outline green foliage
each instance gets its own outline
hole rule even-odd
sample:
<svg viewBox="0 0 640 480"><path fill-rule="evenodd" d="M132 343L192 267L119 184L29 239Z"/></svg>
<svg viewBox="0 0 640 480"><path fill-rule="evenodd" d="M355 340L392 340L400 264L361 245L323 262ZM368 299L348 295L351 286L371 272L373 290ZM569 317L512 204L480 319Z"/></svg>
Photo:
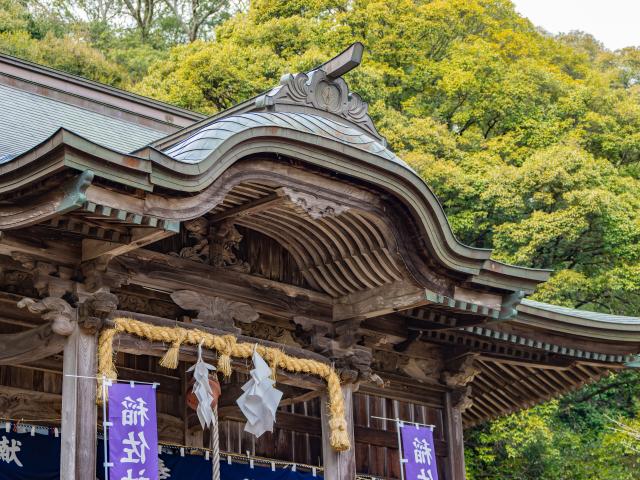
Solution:
<svg viewBox="0 0 640 480"><path fill-rule="evenodd" d="M550 38L517 14L509 0L254 0L246 12L237 13L217 28L213 41L185 43L184 21L166 14L145 25L144 36L130 21L80 20L14 0L0 0L0 50L206 113L214 113L274 86L283 73L309 70L354 41L362 41L366 48L364 65L347 75L350 86L369 102L371 115L392 149L409 162L439 196L457 236L467 244L494 248L495 258L527 266L554 269L553 278L535 293L538 300L620 314L638 315L640 305L640 48L608 51L590 35L577 32ZM612 426L617 418L637 425L640 374L629 372L611 377L563 399L496 421L469 435L468 466L471 479L638 479L638 452Z"/></svg>
<svg viewBox="0 0 640 480"><path fill-rule="evenodd" d="M174 48L166 60L153 66L150 73L136 89L140 93L168 102L209 113L230 107L241 98L248 98L276 83L279 77L279 59L265 48L250 49L230 43L219 44L197 41L191 44Z"/></svg>
<svg viewBox="0 0 640 480"><path fill-rule="evenodd" d="M106 59L102 53L92 48L82 41L71 37L59 38L49 34L41 40L33 39L26 31L0 33L0 52L19 57L60 70L101 82L114 85L121 85L126 77L126 73L122 68Z"/></svg>
<svg viewBox="0 0 640 480"><path fill-rule="evenodd" d="M633 371L627 371L609 377L561 399L498 420L474 430L467 435L467 451L466 460L469 480L509 479L526 480L591 480L596 478L603 480L636 480L640 478L640 443L637 439L621 431L620 424L635 428L640 427L640 421L637 417L640 397L640 373Z"/></svg>
<svg viewBox="0 0 640 480"><path fill-rule="evenodd" d="M114 85L123 85L127 77L126 71L116 64L107 59L104 54L87 43L81 35L59 35L63 29L61 24L47 15L38 16L31 13L25 5L11 0L0 0L0 52L18 57L101 82Z"/></svg>

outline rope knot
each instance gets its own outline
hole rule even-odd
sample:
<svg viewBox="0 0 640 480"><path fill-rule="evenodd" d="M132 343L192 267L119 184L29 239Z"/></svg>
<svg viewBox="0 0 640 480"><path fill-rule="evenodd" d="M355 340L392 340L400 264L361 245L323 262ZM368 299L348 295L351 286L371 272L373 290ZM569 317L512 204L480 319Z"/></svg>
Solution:
<svg viewBox="0 0 640 480"><path fill-rule="evenodd" d="M279 367L284 355L285 355L283 351L279 349L270 349L270 365L272 372L272 379L277 382L277 370Z"/></svg>
<svg viewBox="0 0 640 480"><path fill-rule="evenodd" d="M231 356L237 341L233 335L226 335L222 337L222 348L220 349L217 367L218 371L222 373L225 378L229 378L232 372L231 363Z"/></svg>
<svg viewBox="0 0 640 480"><path fill-rule="evenodd" d="M185 329L179 328L175 328L173 332L173 341L170 348L167 351L159 363L162 366L166 368L175 369L177 368L179 361L179 351L182 343L187 339L188 333Z"/></svg>

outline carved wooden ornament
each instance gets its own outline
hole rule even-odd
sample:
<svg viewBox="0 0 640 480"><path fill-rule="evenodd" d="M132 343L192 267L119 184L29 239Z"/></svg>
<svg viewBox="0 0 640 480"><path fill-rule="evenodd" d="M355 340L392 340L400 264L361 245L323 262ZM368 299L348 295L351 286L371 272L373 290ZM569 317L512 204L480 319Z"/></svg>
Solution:
<svg viewBox="0 0 640 480"><path fill-rule="evenodd" d="M74 329L75 311L65 300L53 297L48 297L38 301L30 298L24 298L17 303L19 308L27 308L30 312L41 315L44 320L52 321L52 330L59 335L68 336L72 334Z"/></svg>
<svg viewBox="0 0 640 480"><path fill-rule="evenodd" d="M259 315L250 305L239 302L230 301L220 297L215 297L209 296L188 290L179 290L171 294L171 297L175 303L185 310L194 310L198 312L198 316L195 320L203 324L214 327L231 328L235 328L235 321L246 323L250 323L258 319Z"/></svg>

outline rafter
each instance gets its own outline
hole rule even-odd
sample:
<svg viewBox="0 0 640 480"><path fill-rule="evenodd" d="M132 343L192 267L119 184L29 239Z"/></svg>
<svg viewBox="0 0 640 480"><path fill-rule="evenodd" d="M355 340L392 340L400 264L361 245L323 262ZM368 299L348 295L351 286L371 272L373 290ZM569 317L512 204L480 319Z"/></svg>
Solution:
<svg viewBox="0 0 640 480"><path fill-rule="evenodd" d="M271 194L229 209L225 210L210 217L211 223L216 223L226 219L236 219L234 218L249 216L269 209L282 203L285 197L284 192L282 188L278 188Z"/></svg>
<svg viewBox="0 0 640 480"><path fill-rule="evenodd" d="M107 257L112 258L140 248L173 235L175 232L162 229L153 229L140 227L130 229L131 234L129 243L123 243L91 239L82 239L82 260L83 262L95 259L101 257Z"/></svg>

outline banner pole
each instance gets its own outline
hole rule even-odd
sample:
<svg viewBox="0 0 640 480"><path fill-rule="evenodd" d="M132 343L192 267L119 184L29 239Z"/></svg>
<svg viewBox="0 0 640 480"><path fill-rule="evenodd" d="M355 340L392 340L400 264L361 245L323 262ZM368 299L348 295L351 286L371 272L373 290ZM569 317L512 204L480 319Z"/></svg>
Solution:
<svg viewBox="0 0 640 480"><path fill-rule="evenodd" d="M103 446L104 456L103 460L105 480L109 480L109 470L108 447L108 429L107 408L106 406L107 402L107 388L106 383L107 381L106 376L103 375L102 380L102 397L103 419Z"/></svg>
<svg viewBox="0 0 640 480"><path fill-rule="evenodd" d="M399 457L400 468L401 480L404 480L404 463L406 462L403 462L404 458L402 446L400 426L401 422L399 418L394 419L396 423L397 437L398 441Z"/></svg>

